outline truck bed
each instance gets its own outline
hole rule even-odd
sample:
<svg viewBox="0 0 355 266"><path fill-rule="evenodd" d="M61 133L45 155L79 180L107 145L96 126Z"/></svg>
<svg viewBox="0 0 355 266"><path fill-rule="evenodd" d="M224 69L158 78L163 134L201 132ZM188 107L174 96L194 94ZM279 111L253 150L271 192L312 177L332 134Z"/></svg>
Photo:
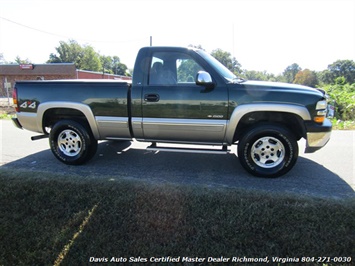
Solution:
<svg viewBox="0 0 355 266"><path fill-rule="evenodd" d="M20 112L25 112L36 113L39 104L50 101L71 102L81 103L89 105L93 112L94 116L113 116L126 117L128 116L127 105L127 96L130 83L126 82L111 80L58 80L54 81L18 81L16 84L18 95Z"/></svg>

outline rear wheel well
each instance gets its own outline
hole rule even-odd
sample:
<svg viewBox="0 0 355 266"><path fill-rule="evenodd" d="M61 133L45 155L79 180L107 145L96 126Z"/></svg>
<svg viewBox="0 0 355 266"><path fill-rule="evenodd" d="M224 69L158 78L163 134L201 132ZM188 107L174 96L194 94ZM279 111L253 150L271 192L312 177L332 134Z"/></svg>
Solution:
<svg viewBox="0 0 355 266"><path fill-rule="evenodd" d="M239 122L234 135L233 142L237 142L250 128L260 124L269 124L280 125L286 128L291 132L292 132L297 140L301 139L301 138L306 136L306 130L303 121L301 117L297 115L292 113L278 112L252 112L243 116Z"/></svg>
<svg viewBox="0 0 355 266"><path fill-rule="evenodd" d="M43 121L42 124L44 132L49 133L46 129L47 128L52 128L58 121L63 120L72 120L78 122L84 126L89 128L90 129L88 122L84 114L80 111L75 109L67 108L51 108L53 109L49 109L44 113L43 117Z"/></svg>

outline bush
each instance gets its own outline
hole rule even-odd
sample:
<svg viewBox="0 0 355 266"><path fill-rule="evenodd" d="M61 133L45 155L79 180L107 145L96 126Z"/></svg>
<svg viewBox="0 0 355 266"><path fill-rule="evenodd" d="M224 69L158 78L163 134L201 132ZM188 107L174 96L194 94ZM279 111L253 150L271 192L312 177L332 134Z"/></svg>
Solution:
<svg viewBox="0 0 355 266"><path fill-rule="evenodd" d="M339 82L333 85L326 85L324 88L325 90L331 98L331 99L336 101L335 107L336 109L336 115L335 113L336 118L344 121L349 120L355 120L355 83L351 84L344 84L343 82Z"/></svg>

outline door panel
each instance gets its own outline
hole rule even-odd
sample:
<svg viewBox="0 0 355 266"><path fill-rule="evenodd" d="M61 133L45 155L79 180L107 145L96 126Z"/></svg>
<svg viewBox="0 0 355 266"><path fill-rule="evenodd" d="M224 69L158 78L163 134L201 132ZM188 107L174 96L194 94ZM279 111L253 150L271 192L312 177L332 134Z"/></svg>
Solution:
<svg viewBox="0 0 355 266"><path fill-rule="evenodd" d="M198 71L204 70L192 57L187 54L179 52L157 52L152 55L148 84L143 87L142 120L142 126L144 138L148 140L174 141L187 142L216 143L222 143L225 135L228 106L228 92L225 86L217 86L213 89L206 89L205 87L196 85L195 81Z"/></svg>
<svg viewBox="0 0 355 266"><path fill-rule="evenodd" d="M171 141L175 140L180 141L184 141L222 143L225 132L228 105L227 92L226 88L217 88L206 93L203 87L195 85L177 85L161 86L155 85L149 86L143 88L143 95L155 95L150 102L146 97L143 103L143 130L145 139L155 139Z"/></svg>

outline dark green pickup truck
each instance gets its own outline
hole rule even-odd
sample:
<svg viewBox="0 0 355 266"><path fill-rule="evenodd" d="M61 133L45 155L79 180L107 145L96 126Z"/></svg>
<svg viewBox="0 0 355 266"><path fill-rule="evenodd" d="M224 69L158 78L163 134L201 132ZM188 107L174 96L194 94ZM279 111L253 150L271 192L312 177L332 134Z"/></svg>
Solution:
<svg viewBox="0 0 355 266"><path fill-rule="evenodd" d="M41 133L32 139L48 137L52 152L63 163L75 165L85 163L96 154L98 140L134 140L152 142L148 149L170 151L228 153L231 145L238 145L238 157L242 166L253 175L267 177L275 177L285 174L294 166L298 156L298 140L304 137L307 141L305 152L313 152L321 148L328 142L331 132L331 124L327 117L327 102L324 92L304 86L278 83L249 81L237 77L205 51L178 47L145 47L139 51L135 65L132 83L113 81L82 80L32 81L20 81L16 83L13 96L18 115L13 120L18 127ZM194 148L182 148L180 144L194 144ZM176 143L173 148L167 147L166 143ZM207 150L204 145L212 145Z"/></svg>

